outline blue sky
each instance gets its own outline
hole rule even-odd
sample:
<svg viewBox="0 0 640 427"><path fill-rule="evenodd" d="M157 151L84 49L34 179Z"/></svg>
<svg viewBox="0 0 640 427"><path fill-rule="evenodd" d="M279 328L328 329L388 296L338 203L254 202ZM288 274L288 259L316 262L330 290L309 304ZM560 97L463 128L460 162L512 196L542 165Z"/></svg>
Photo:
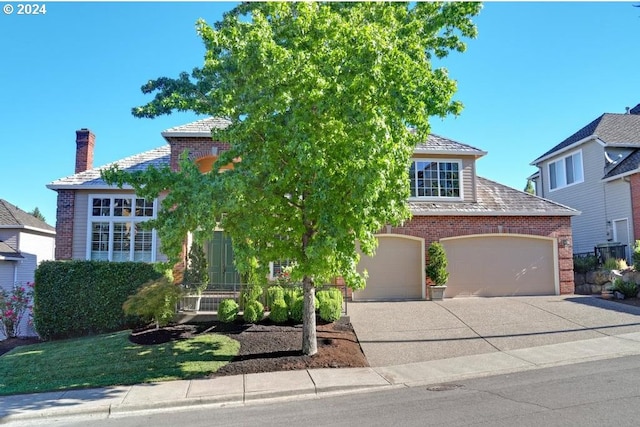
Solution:
<svg viewBox="0 0 640 427"><path fill-rule="evenodd" d="M46 15L32 16L0 13L0 40L4 40L0 56L1 101L0 106L0 158L2 182L0 197L28 211L38 207L51 225L55 225L56 193L44 187L53 180L73 174L75 162L75 130L87 127L96 134L95 167L165 144L160 131L198 119L194 114L180 113L151 120L133 118L130 109L152 99L140 93L140 86L150 79L161 76L173 77L202 64L204 48L195 31L195 21L201 17L212 23L220 19L223 12L232 8L233 3L121 2L46 2ZM627 2L594 3L590 2L542 3L487 2L476 20L479 37L469 41L465 54L452 53L442 64L459 83L456 98L466 105L459 118L432 119L432 132L478 147L489 153L477 162L479 175L522 190L529 175L535 171L529 162L604 112L621 113L640 102L639 83L640 55L635 41L640 30L640 9ZM18 2L8 2L17 8Z"/></svg>

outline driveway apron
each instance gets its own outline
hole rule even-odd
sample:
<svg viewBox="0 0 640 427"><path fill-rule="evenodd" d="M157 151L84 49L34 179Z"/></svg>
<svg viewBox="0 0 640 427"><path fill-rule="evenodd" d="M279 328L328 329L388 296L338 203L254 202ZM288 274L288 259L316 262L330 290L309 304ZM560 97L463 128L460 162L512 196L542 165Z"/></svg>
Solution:
<svg viewBox="0 0 640 427"><path fill-rule="evenodd" d="M348 314L366 357L372 367L396 365L526 348L635 332L640 332L640 308L588 296L568 295L562 296L508 297L484 298L455 298L437 302L431 301L348 302Z"/></svg>

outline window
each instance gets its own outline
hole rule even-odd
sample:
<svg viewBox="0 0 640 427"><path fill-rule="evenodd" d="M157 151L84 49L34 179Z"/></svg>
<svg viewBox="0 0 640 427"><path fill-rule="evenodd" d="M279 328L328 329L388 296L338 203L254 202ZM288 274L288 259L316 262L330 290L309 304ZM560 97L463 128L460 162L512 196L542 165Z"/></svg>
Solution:
<svg viewBox="0 0 640 427"><path fill-rule="evenodd" d="M410 184L410 196L414 198L461 198L461 163L457 161L442 161L416 160L412 162L409 172Z"/></svg>
<svg viewBox="0 0 640 427"><path fill-rule="evenodd" d="M155 217L155 201L150 201L132 196L101 196L89 196L89 250L87 255L89 259L120 262L127 261L137 261L150 262L155 261L155 231L141 229L141 223Z"/></svg>
<svg viewBox="0 0 640 427"><path fill-rule="evenodd" d="M550 190L560 189L577 183L584 182L581 150L574 153L549 164L549 182Z"/></svg>

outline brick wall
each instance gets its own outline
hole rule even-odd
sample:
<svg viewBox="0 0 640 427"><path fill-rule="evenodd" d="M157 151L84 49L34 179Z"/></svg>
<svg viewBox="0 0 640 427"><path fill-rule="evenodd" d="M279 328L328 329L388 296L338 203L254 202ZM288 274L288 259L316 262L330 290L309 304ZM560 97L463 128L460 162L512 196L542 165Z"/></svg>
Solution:
<svg viewBox="0 0 640 427"><path fill-rule="evenodd" d="M443 238L475 234L508 233L542 236L556 238L558 243L560 294L574 294L572 237L570 217L558 217L546 216L538 217L516 216L415 216L401 226L391 228L391 233L409 235L424 238L427 246L432 242Z"/></svg>
<svg viewBox="0 0 640 427"><path fill-rule="evenodd" d="M178 170L180 155L186 150L188 150L190 154L194 154L197 157L203 157L207 154L210 154L213 147L217 148L219 153L227 150L231 147L229 143L214 141L210 138L206 137L195 138L191 137L169 137L167 139L171 147L170 166L173 170Z"/></svg>
<svg viewBox="0 0 640 427"><path fill-rule="evenodd" d="M76 131L76 154L75 173L83 172L92 168L93 164L95 141L95 136L89 129L84 128Z"/></svg>
<svg viewBox="0 0 640 427"><path fill-rule="evenodd" d="M72 259L72 250L74 218L75 194L75 190L57 190L58 194L57 199L56 228L56 235L55 260L68 260Z"/></svg>

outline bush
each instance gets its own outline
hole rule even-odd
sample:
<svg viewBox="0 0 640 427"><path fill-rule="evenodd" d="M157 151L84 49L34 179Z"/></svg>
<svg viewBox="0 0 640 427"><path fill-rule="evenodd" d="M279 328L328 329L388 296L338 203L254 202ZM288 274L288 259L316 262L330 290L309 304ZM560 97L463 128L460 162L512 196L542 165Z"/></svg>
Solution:
<svg viewBox="0 0 640 427"><path fill-rule="evenodd" d="M428 248L428 258L429 260L426 269L426 274L428 278L430 278L434 285L445 285L448 279L449 274L447 270L447 266L448 264L446 254L442 245L438 242L433 241Z"/></svg>
<svg viewBox="0 0 640 427"><path fill-rule="evenodd" d="M596 270L598 264L597 259L595 255L579 256L574 255L573 259L574 267L574 271L578 273L585 273Z"/></svg>
<svg viewBox="0 0 640 427"><path fill-rule="evenodd" d="M636 271L640 271L640 240L636 240L635 243L633 251L633 265Z"/></svg>
<svg viewBox="0 0 640 427"><path fill-rule="evenodd" d="M319 314L321 319L328 322L333 322L341 318L342 310L342 302L334 299L328 299L321 302L320 307Z"/></svg>
<svg viewBox="0 0 640 427"><path fill-rule="evenodd" d="M635 283L631 282L627 282L617 277L614 282L613 290L617 291L623 294L627 298L633 298L637 297L638 293L638 287Z"/></svg>
<svg viewBox="0 0 640 427"><path fill-rule="evenodd" d="M303 296L298 296L293 302L290 306L290 316L291 320L298 323L303 321L304 311L304 300Z"/></svg>
<svg viewBox="0 0 640 427"><path fill-rule="evenodd" d="M303 292L302 287L298 286L291 286L293 287L288 287L284 289L284 299L288 307L292 308L294 304L297 299L303 296Z"/></svg>
<svg viewBox="0 0 640 427"><path fill-rule="evenodd" d="M124 314L122 306L129 296L135 293L140 286L148 281L158 279L164 275L154 264L131 262L116 263L100 261L44 261L38 267L35 273L34 304L34 321L37 333L45 340L67 338L120 330L137 325L141 322L138 317L128 317Z"/></svg>
<svg viewBox="0 0 640 427"><path fill-rule="evenodd" d="M262 320L264 313L264 308L263 304L258 301L254 300L250 300L245 303L244 312L243 317L245 322L250 323L256 323Z"/></svg>
<svg viewBox="0 0 640 427"><path fill-rule="evenodd" d="M259 285L246 285L243 290L243 300L245 304L251 301L256 301L262 296L263 292L263 288Z"/></svg>
<svg viewBox="0 0 640 427"><path fill-rule="evenodd" d="M619 268L619 261L614 258L607 258L604 262L603 264L603 268L607 270L618 270Z"/></svg>
<svg viewBox="0 0 640 427"><path fill-rule="evenodd" d="M184 272L183 279L183 285L185 289L200 294L208 285L209 281L207 259L203 249L201 245L194 243L190 249L188 257L188 265Z"/></svg>
<svg viewBox="0 0 640 427"><path fill-rule="evenodd" d="M219 303L218 312L217 316L219 321L225 323L229 323L234 322L236 318L239 310L239 305L235 300L231 299L224 299Z"/></svg>
<svg viewBox="0 0 640 427"><path fill-rule="evenodd" d="M182 294L182 289L177 285L170 282L166 277L150 281L141 286L137 292L126 300L122 307L126 315L137 315L147 321L152 321L156 324L156 328L167 325L173 318L175 314L175 307Z"/></svg>
<svg viewBox="0 0 640 427"><path fill-rule="evenodd" d="M270 286L267 290L267 298L266 305L271 308L272 303L278 300L284 300L284 296L285 292L283 287L279 285L273 285L275 286Z"/></svg>
<svg viewBox="0 0 640 427"><path fill-rule="evenodd" d="M289 316L287 304L285 303L284 299L277 299L271 303L269 318L275 323L283 323L287 321Z"/></svg>

